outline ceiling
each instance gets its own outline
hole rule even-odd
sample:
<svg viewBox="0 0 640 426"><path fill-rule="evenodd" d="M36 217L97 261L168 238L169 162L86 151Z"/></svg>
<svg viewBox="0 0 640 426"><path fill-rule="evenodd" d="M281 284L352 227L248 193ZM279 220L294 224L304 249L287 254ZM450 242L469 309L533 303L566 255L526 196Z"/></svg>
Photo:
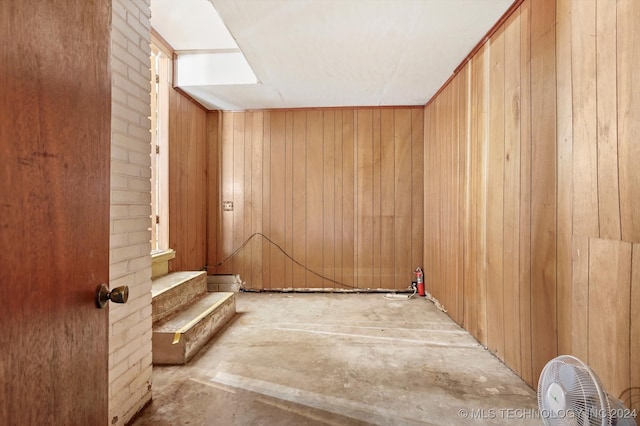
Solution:
<svg viewBox="0 0 640 426"><path fill-rule="evenodd" d="M175 84L210 109L233 110L314 107L413 105L424 105L451 75L455 69L509 7L514 0L209 0L152 0L152 26L178 52ZM215 53L235 54L242 60L242 54L255 74L255 84L231 84L228 80L212 78L216 71ZM231 73L245 75L247 70ZM187 77L199 73L199 78Z"/></svg>

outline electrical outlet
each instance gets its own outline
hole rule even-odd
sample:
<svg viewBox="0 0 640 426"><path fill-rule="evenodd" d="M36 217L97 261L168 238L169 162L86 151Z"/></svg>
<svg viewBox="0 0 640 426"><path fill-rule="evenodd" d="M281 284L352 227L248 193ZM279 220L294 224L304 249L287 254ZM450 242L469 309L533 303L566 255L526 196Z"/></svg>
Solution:
<svg viewBox="0 0 640 426"><path fill-rule="evenodd" d="M223 211L233 211L233 202L231 201L223 201Z"/></svg>

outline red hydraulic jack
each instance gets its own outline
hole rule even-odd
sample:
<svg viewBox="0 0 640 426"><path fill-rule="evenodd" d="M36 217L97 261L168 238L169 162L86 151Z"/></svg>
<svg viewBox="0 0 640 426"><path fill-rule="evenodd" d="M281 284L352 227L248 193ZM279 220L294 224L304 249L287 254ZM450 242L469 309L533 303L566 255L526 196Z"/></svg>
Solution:
<svg viewBox="0 0 640 426"><path fill-rule="evenodd" d="M422 269L419 267L417 267L414 273L416 276L417 285L417 289L418 295L424 297L425 295L425 288Z"/></svg>

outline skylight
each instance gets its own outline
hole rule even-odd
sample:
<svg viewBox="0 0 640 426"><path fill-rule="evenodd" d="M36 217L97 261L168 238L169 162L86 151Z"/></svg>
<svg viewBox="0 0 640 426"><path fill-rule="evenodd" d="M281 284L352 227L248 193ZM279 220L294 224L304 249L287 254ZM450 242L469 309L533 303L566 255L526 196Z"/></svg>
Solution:
<svg viewBox="0 0 640 426"><path fill-rule="evenodd" d="M151 0L151 23L153 27L171 46L177 54L175 86L181 87L203 85L223 85L256 84L258 80L246 59L210 1L206 0Z"/></svg>

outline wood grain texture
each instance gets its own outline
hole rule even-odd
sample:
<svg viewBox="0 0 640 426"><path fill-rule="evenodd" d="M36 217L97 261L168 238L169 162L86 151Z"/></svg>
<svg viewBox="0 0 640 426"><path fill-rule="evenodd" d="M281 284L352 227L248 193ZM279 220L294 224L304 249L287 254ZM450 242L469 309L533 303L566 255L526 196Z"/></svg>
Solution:
<svg viewBox="0 0 640 426"><path fill-rule="evenodd" d="M476 194L478 207L476 211L477 215L477 259L478 307L477 338L482 344L487 345L487 199L489 127L489 103L490 95L489 90L490 72L489 51L486 45L478 51L477 66L474 73L476 77L477 95L477 115L473 118L476 123L478 172Z"/></svg>
<svg viewBox="0 0 640 426"><path fill-rule="evenodd" d="M263 115L263 126L262 143L263 147L262 168L262 205L263 212L262 217L262 233L267 236L271 236L271 222L270 218L271 208L271 173L272 169L271 158L271 112L265 112ZM271 278L271 263L272 245L266 240L262 238L262 276L263 288L269 289L272 287ZM238 272L244 270L241 266L234 269L234 273L238 273L242 277ZM237 117L242 118L245 114L237 114ZM241 183L233 183L241 188ZM234 245L235 248L241 245Z"/></svg>
<svg viewBox="0 0 640 426"><path fill-rule="evenodd" d="M629 349L630 325L631 253L631 243L591 238L589 244L589 315L588 319L589 341L589 354L588 363L597 373L609 393L617 396L629 388L630 354Z"/></svg>
<svg viewBox="0 0 640 426"><path fill-rule="evenodd" d="M503 270L504 347L504 361L518 373L521 369L520 358L521 346L520 337L520 193L520 138L521 134L520 117L521 104L520 93L521 67L521 35L520 12L516 11L505 23L504 39L505 37L504 96L505 107L504 112L504 163L503 234Z"/></svg>
<svg viewBox="0 0 640 426"><path fill-rule="evenodd" d="M458 84L458 185L459 196L458 219L459 237L458 235L459 250L463 255L456 257L457 264L458 278L455 297L456 303L453 319L459 324L463 324L465 313L465 305L464 301L465 297L466 252L465 247L466 243L468 211L466 190L468 183L468 153L470 138L470 109L469 100L470 96L469 89L469 72L470 68L467 64L460 72Z"/></svg>
<svg viewBox="0 0 640 426"><path fill-rule="evenodd" d="M589 310L589 238L581 236L573 236L572 241L572 272L571 327L571 353L584 361L589 359L589 328L588 324Z"/></svg>
<svg viewBox="0 0 640 426"><path fill-rule="evenodd" d="M323 112L319 110L314 110L307 113L306 187L307 198L306 221L306 265L313 271L322 274L323 215L322 205L323 187ZM312 272L306 271L306 284L312 288L322 288L324 284L322 279Z"/></svg>
<svg viewBox="0 0 640 426"><path fill-rule="evenodd" d="M640 62L640 35L637 24L640 20L640 2L633 0L622 0L617 2L617 48L616 52L617 66L617 99L618 155L621 227L622 240L636 243L640 241L640 173L638 173L638 164L640 164L640 145L638 141L640 137L640 93L637 89L637 67Z"/></svg>
<svg viewBox="0 0 640 426"><path fill-rule="evenodd" d="M394 225L395 203L395 175L394 112L392 109L382 109L380 126L381 138L380 169L381 222L380 227L381 236L380 241L380 262L381 285L385 288L395 288L395 259L393 254L395 246L395 229ZM426 202L427 197L423 197L423 202ZM426 169L426 162L423 171Z"/></svg>
<svg viewBox="0 0 640 426"><path fill-rule="evenodd" d="M638 355L640 352L640 244L633 244L632 249L632 264L630 310L630 394L629 400L625 400L625 403L628 408L635 410L640 410L640 364L638 361Z"/></svg>
<svg viewBox="0 0 640 426"><path fill-rule="evenodd" d="M530 2L526 0L520 7L521 39L521 95L520 112L521 120L520 143L520 204L519 257L520 261L519 274L520 285L519 294L521 337L520 361L521 365L519 373L525 382L532 386L534 381L532 368L531 325L531 192L531 161L532 155L531 130L532 124L531 107L530 38Z"/></svg>
<svg viewBox="0 0 640 426"><path fill-rule="evenodd" d="M374 184L373 179L373 112L370 108L357 111L357 177L357 189L356 194L358 215L357 220L357 285L361 288L372 288L373 270L373 243L374 239L373 232L373 188Z"/></svg>
<svg viewBox="0 0 640 426"><path fill-rule="evenodd" d="M267 241L256 237L226 268L217 268L211 273L238 273L249 288L348 288L354 286L368 288L408 288L414 267L410 265L412 253L422 258L422 238L416 238L413 233L423 234L422 217L418 220L411 203L422 203L421 182L416 184L417 173L422 173L423 120L421 108L346 108L342 109L291 110L221 113L220 144L221 159L220 184L223 200L234 201L234 212L221 212L220 233L217 238L219 254L231 253L255 232L263 232L295 259L321 275L323 279L295 264ZM404 176L402 221L396 213L396 180L401 171ZM403 260L405 264L401 279L396 277L397 235L403 240ZM402 167L396 165L398 148L402 154ZM418 153L418 159L411 157L412 150ZM417 187L419 194L411 193Z"/></svg>
<svg viewBox="0 0 640 426"><path fill-rule="evenodd" d="M411 245L412 241L411 228L411 204L413 195L420 198L420 194L411 194L411 182L412 178L411 169L412 165L411 152L411 142L412 130L411 109L394 109L395 176L394 229L395 245L394 249L395 263L395 281L394 288L403 289L407 288L411 282L415 268L411 263Z"/></svg>
<svg viewBox="0 0 640 426"><path fill-rule="evenodd" d="M169 89L169 245L176 253L176 257L170 263L170 271L201 270L207 263L207 235L206 226L207 179L206 175L207 161L207 112L174 89Z"/></svg>
<svg viewBox="0 0 640 426"><path fill-rule="evenodd" d="M287 111L285 119L285 161L284 165L285 169L285 186L284 207L285 241L284 250L288 253L293 254L293 192L293 166L294 162L293 155L293 135L294 111ZM284 259L285 263L285 277L283 285L287 288L293 288L294 284L293 277L293 263Z"/></svg>
<svg viewBox="0 0 640 426"><path fill-rule="evenodd" d="M220 216L221 212L220 187L220 160L219 127L220 113L216 111L207 112L206 122L207 164L206 174L207 178L207 216L206 231L207 245L206 249L207 253L207 263L208 267L207 272L211 275L214 271L218 249L218 236L220 233Z"/></svg>
<svg viewBox="0 0 640 426"><path fill-rule="evenodd" d="M243 192L245 203L252 198L252 192L253 188L252 181L252 169L253 165L252 162L253 158L251 150L252 146L252 137L253 133L251 130L253 126L253 115L250 114L245 117L244 123L246 131L245 132L244 147L245 145L243 162L245 166L243 170L243 179L245 183L245 189ZM244 209L243 223L252 224L252 214L251 209ZM252 244L247 247L246 254L249 259L251 259L252 251L254 247ZM248 278L251 278L253 270L250 266L245 269L249 272Z"/></svg>
<svg viewBox="0 0 640 426"><path fill-rule="evenodd" d="M489 104L489 130L487 190L487 226L486 231L487 241L487 347L500 358L504 359L504 254L504 190L505 146L505 78L504 69L505 65L504 30L502 29L496 32L490 41L489 50L490 69Z"/></svg>
<svg viewBox="0 0 640 426"><path fill-rule="evenodd" d="M264 165L262 160L263 158L264 112L252 112L251 129L251 201L252 205L251 212L251 233L263 232L263 218L265 211L263 204L263 192L264 178L263 169ZM264 242L261 237L256 237L250 242L251 263L252 267L248 273L252 283L261 288L263 281L263 248Z"/></svg>
<svg viewBox="0 0 640 426"><path fill-rule="evenodd" d="M306 187L305 183L306 179L306 125L307 111L295 111L293 117L293 195L292 199L293 207L292 229L293 235L293 246L292 257L304 265L306 263ZM293 288L304 287L305 279L305 271L300 265L293 265ZM251 285L256 288L262 288L261 283L256 282L252 282Z"/></svg>
<svg viewBox="0 0 640 426"><path fill-rule="evenodd" d="M270 210L269 214L270 228L269 236L280 247L285 248L285 216L286 208L285 204L286 152L286 111L275 111L270 113L271 148L269 162L271 166L270 179ZM282 252L274 246L270 246L270 274L269 281L272 287L279 288L289 287L285 284L285 258ZM244 203L246 209L251 211L251 199L247 198ZM248 261L252 262L251 254L247 252ZM246 239L251 233L247 231ZM249 269L245 266L244 270Z"/></svg>
<svg viewBox="0 0 640 426"><path fill-rule="evenodd" d="M219 121L221 126L219 130L220 138L219 142L221 154L220 167L220 181L222 202L234 200L233 187L233 170L232 166L234 162L233 149L233 143L223 143L223 141L233 141L234 135L234 115L229 113L222 113L222 119ZM233 237L233 218L234 216L232 211L222 211L220 218L220 233L218 236L218 255L215 260L214 265L225 260L234 252ZM234 260L232 257L227 263L223 264L220 268L216 268L216 273L227 274L233 271ZM174 204L175 200L170 197L170 205ZM170 228L170 234L173 232Z"/></svg>
<svg viewBox="0 0 640 426"><path fill-rule="evenodd" d="M571 353L571 326L572 255L572 227L573 213L572 209L573 197L573 110L572 99L571 28L571 12L572 2L568 0L558 0L556 7L557 11L556 42L557 114L557 127L556 131L558 180L557 201L558 199L557 216L558 227L557 248L558 347L558 353Z"/></svg>
<svg viewBox="0 0 640 426"><path fill-rule="evenodd" d="M598 213L600 237L606 239L619 240L621 236L619 186L617 124L617 87L616 56L617 18L616 9L609 0L597 0L596 13L596 63L597 133L597 175Z"/></svg>
<svg viewBox="0 0 640 426"><path fill-rule="evenodd" d="M448 302L455 300L461 287L463 296L463 327L500 356L500 331L504 333L504 361L532 386L536 386L541 368L558 353L571 353L590 363L591 356L606 372L614 392L638 382L633 339L637 331L635 302L627 300L637 298L634 270L630 265L629 243L637 241L639 182L633 166L639 164L638 99L633 89L632 64L638 64L638 32L633 25L640 17L639 3L627 0L611 1L525 0L494 34L490 45L485 43L462 69L468 66L467 95L454 101L450 93L461 90L462 72L453 77L425 107L425 195L424 232L425 262L439 282L433 285L435 296ZM452 162L456 138L460 138L462 111L469 111L469 133L462 157ZM456 222L450 218L462 216L463 250L455 245ZM604 332L600 320L614 333L615 344L603 346ZM463 210L457 215L449 209L456 204L454 192L463 192ZM450 172L464 163L464 183L456 190L456 176ZM446 260L462 258L462 284L456 284L457 263ZM500 276L498 265L502 261L502 292L496 291ZM492 211L499 200L502 183L502 210ZM503 142L503 158L496 154ZM495 42L504 36L504 48Z"/></svg>
<svg viewBox="0 0 640 426"><path fill-rule="evenodd" d="M460 108L464 111L463 115L464 121L459 124L464 127L464 153L465 157L464 178L464 220L463 243L463 278L461 299L463 316L461 324L473 335L477 334L476 285L476 253L475 246L476 238L475 215L476 206L474 197L476 180L474 174L476 169L475 158L475 148L472 144L473 135L471 122L472 118L472 98L471 88L472 70L471 63L467 63L460 74L461 84ZM429 141L430 132L426 131L431 127L427 125L427 117L430 117L430 108L426 108L425 117L425 141ZM425 220L425 229L429 226ZM425 237L425 247L428 245ZM429 148L425 148L426 153Z"/></svg>
<svg viewBox="0 0 640 426"><path fill-rule="evenodd" d="M327 110L323 112L323 187L323 209L322 213L323 223L323 234L322 245L323 249L322 260L322 274L330 280L335 280L335 170L335 111L331 110ZM331 288L335 287L331 281L326 281L325 286Z"/></svg>
<svg viewBox="0 0 640 426"><path fill-rule="evenodd" d="M108 418L108 309L95 309L95 298L97 285L109 282L109 214L111 107L110 43L111 2L97 1L3 1L0 5L0 37L4 42L1 48L0 141L0 242L4 248L0 261L0 290L11 298L0 310L1 337L0 374L0 425L43 424L84 424L107 425Z"/></svg>
<svg viewBox="0 0 640 426"><path fill-rule="evenodd" d="M545 364L557 355L556 262L557 257L556 244L556 209L557 205L556 194L557 187L556 164L556 89L555 66L555 1L545 1L531 2L531 114L539 125L532 126L531 247L531 271L532 295L531 299L532 331L532 357L533 375L536 381Z"/></svg>
<svg viewBox="0 0 640 426"><path fill-rule="evenodd" d="M598 169L596 105L596 40L596 0L587 0L575 3L571 11L571 60L572 64L571 75L573 110L573 158L575 166L573 170L573 232L578 235L593 237L599 237L598 206Z"/></svg>

